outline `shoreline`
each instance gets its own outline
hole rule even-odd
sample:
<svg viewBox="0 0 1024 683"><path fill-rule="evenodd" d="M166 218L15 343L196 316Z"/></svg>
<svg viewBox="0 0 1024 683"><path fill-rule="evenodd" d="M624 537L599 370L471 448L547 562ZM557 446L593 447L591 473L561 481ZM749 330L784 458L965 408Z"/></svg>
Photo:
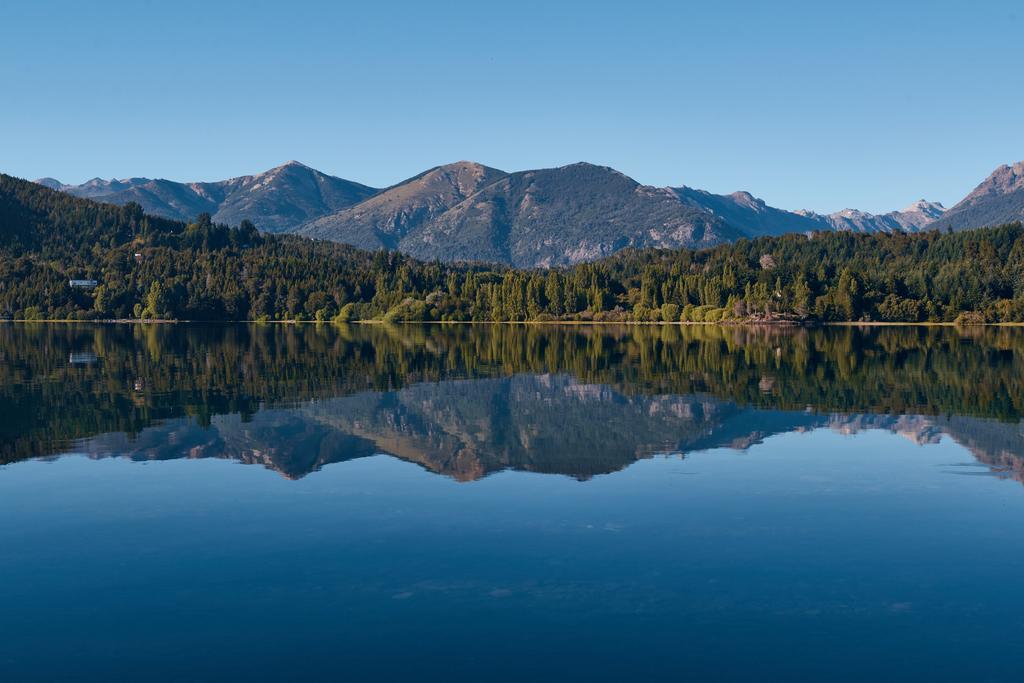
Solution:
<svg viewBox="0 0 1024 683"><path fill-rule="evenodd" d="M318 325L331 326L354 325L513 325L558 326L697 326L799 328L804 329L831 327L954 327L962 329L989 327L1024 327L1024 322L992 322L958 325L954 322L832 321L826 322L814 322L751 320L719 321L709 322L593 321L403 321L387 322L380 320L355 320L344 323L336 323L329 321L301 320L220 320L216 321L164 319L100 319L96 320L50 319L32 320L8 319L0 320L0 324L50 324L155 325L174 324L201 325Z"/></svg>

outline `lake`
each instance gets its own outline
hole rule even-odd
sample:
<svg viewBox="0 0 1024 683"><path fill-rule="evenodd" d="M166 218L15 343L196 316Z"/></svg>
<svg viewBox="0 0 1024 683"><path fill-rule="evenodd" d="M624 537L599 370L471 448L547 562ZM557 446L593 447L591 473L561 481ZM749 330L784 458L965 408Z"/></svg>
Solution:
<svg viewBox="0 0 1024 683"><path fill-rule="evenodd" d="M0 324L0 671L1 680L414 680L1019 681L1024 625L1024 330L905 327L802 329L723 327L176 325L78 325Z"/></svg>

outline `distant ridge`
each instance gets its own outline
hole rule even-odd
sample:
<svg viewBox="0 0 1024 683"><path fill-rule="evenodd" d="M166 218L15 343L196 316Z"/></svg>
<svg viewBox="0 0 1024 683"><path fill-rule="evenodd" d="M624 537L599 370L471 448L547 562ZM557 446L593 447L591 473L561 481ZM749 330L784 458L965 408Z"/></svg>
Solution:
<svg viewBox="0 0 1024 683"><path fill-rule="evenodd" d="M769 206L763 201L744 191L735 192L728 195L721 195L683 186L672 190L689 205L703 209L716 215L726 222L741 229L746 237L774 236L794 232L809 232L833 229L823 216L787 211Z"/></svg>
<svg viewBox="0 0 1024 683"><path fill-rule="evenodd" d="M846 209L826 215L820 215L812 212L802 211L796 213L824 224L834 230L871 233L880 232L914 232L926 229L936 220L944 214L945 210L941 203L920 199L902 210L877 215L854 209Z"/></svg>
<svg viewBox="0 0 1024 683"><path fill-rule="evenodd" d="M356 203L376 193L376 189L322 173L296 161L290 161L263 173L215 182L182 183L161 179L138 178L106 180L95 178L81 185L64 185L52 178L41 179L35 182L76 196L117 204L138 203L149 213L177 220L190 220L201 213L210 213L216 222L236 225L243 219L249 219L266 232L285 232L305 221Z"/></svg>

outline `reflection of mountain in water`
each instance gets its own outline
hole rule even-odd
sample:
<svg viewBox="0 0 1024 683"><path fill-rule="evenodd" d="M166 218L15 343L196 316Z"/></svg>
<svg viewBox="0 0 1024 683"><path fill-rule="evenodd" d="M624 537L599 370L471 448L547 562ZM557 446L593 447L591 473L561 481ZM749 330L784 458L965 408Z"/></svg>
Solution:
<svg viewBox="0 0 1024 683"><path fill-rule="evenodd" d="M1024 411L1024 329L830 328L817 330L746 327L481 325L477 326L9 325L0 327L0 464L58 454L78 446L97 456L119 453L142 459L221 457L267 465L293 478L330 463L384 451L463 481L503 469L563 473L580 479L616 470L655 452L685 452L721 446L743 448L775 433L826 427L846 432L879 427L926 442L950 434L995 470L1015 476L1023 470L1020 424Z"/></svg>
<svg viewBox="0 0 1024 683"><path fill-rule="evenodd" d="M954 438L994 471L1024 481L1021 424L975 418L857 414L849 415L745 408L707 395L626 395L608 386L580 384L566 375L521 375L508 378L427 383L392 392L365 392L341 398L314 401L293 408L261 410L245 421L238 415L217 416L205 427L190 419L175 419L143 430L132 440L121 434L99 436L80 444L80 449L94 456L122 455L139 460L215 457L262 465L295 479L329 464L384 452L459 480L473 480L504 469L563 474L583 479L620 470L639 459L659 453L683 453L721 447L745 449L774 434L822 428L848 433L881 428L922 443L936 443L944 434Z"/></svg>

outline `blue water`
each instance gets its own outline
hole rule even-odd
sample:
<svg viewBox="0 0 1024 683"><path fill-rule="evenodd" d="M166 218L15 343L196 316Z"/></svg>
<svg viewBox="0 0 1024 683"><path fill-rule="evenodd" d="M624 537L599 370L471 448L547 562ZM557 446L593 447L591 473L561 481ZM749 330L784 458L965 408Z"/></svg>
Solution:
<svg viewBox="0 0 1024 683"><path fill-rule="evenodd" d="M775 331L708 328L387 328L124 326L0 326L0 554L0 681L436 680L441 681L1018 681L1024 634L1024 331L884 330Z"/></svg>
<svg viewBox="0 0 1024 683"><path fill-rule="evenodd" d="M339 464L296 482L267 470L220 461L133 462L72 457L13 465L0 471L0 605L0 662L8 680L240 679L271 680L302 676L365 680L612 680L680 677L701 680L799 680L1018 680L1023 624L1024 490L1016 483L986 473L952 440L922 447L889 432L869 431L852 437L819 430L773 437L743 452L725 449L643 460L622 471L583 482L563 477L507 471L466 485L383 455Z"/></svg>

